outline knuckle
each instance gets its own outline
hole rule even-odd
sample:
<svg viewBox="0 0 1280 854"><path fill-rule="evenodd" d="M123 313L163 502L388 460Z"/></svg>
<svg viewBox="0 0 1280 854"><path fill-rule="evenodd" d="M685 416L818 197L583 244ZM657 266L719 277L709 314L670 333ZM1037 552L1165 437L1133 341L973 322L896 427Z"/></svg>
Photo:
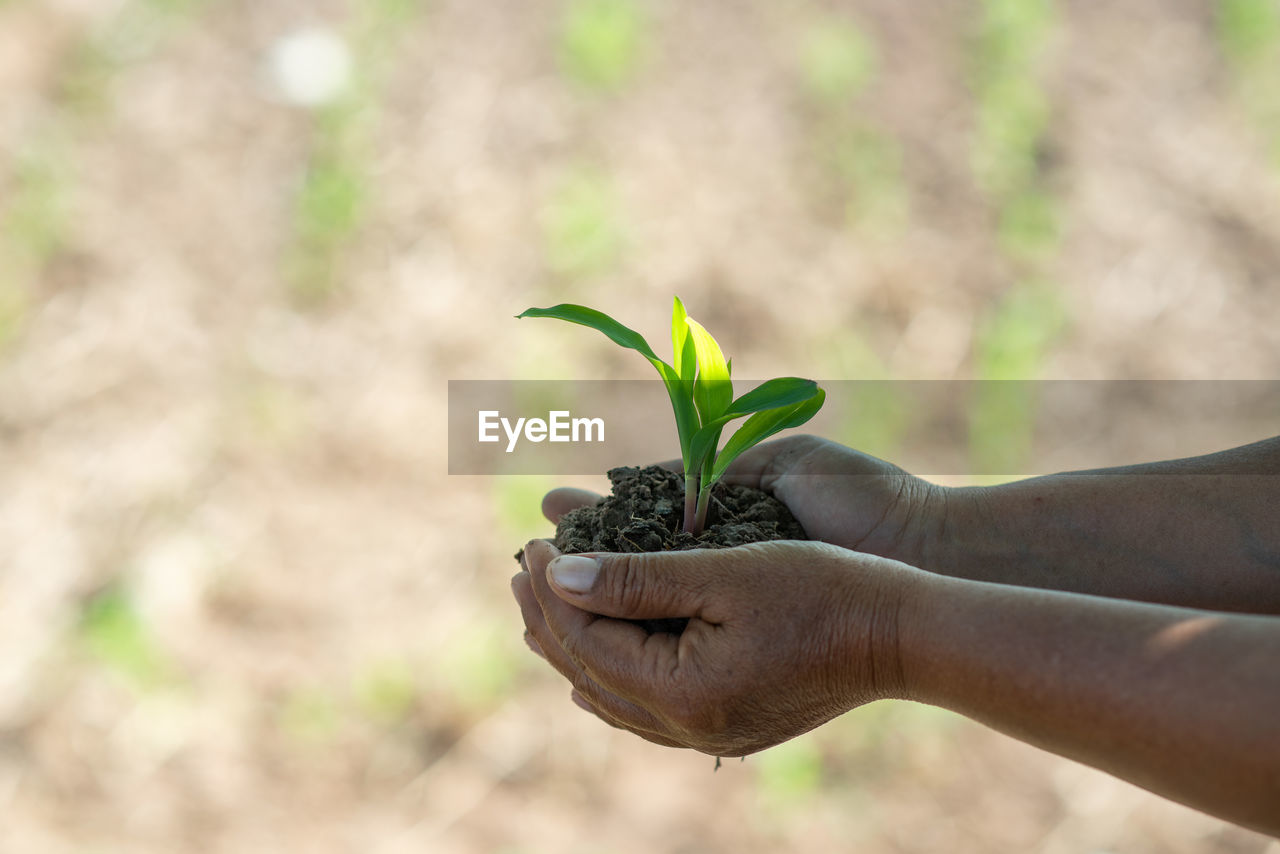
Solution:
<svg viewBox="0 0 1280 854"><path fill-rule="evenodd" d="M619 560L605 576L608 599L628 613L643 609L647 602L650 594L651 586L649 579L648 562L643 555L628 555Z"/></svg>

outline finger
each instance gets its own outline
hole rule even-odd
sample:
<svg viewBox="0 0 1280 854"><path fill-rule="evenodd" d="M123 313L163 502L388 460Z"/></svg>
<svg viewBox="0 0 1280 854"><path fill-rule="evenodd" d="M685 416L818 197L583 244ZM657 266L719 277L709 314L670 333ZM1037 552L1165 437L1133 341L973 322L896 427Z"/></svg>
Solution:
<svg viewBox="0 0 1280 854"><path fill-rule="evenodd" d="M637 624L622 620L604 618L566 602L551 588L546 576L546 566L560 552L544 541L534 540L526 546L531 587L540 611L541 621L527 616L526 623L554 665L555 654L548 644L553 643L562 649L573 665L610 693L641 706L651 707L663 701L671 688L669 680L679 667L679 638L669 634L650 634ZM530 622L543 624L549 631L549 643L540 634L541 626L529 625Z"/></svg>
<svg viewBox="0 0 1280 854"><path fill-rule="evenodd" d="M529 573L521 573L514 578L512 586L526 624L526 635L530 647L571 683L577 692L590 700L595 708L601 711L602 717L607 714L611 722L638 734L646 733L663 738L666 729L655 715L638 705L613 694L602 686L576 662L560 644L542 617L540 607L533 593Z"/></svg>
<svg viewBox="0 0 1280 854"><path fill-rule="evenodd" d="M547 559L547 578L556 595L583 611L604 616L630 620L670 618L698 618L717 623L707 609L716 607L714 594L744 561L753 557L751 548L644 553L594 553L561 555L553 549L538 552L539 559ZM535 591L540 589L536 578Z"/></svg>
<svg viewBox="0 0 1280 854"><path fill-rule="evenodd" d="M560 520L566 513L579 508L593 506L602 500L602 496L597 493L588 490L565 487L552 490L543 498L541 507L543 515L550 521L558 524Z"/></svg>
<svg viewBox="0 0 1280 854"><path fill-rule="evenodd" d="M513 588L526 628L526 632L538 649L543 658L558 672L576 686L583 683L585 674L582 668L570 658L548 626L533 590L529 574L525 573L513 580Z"/></svg>
<svg viewBox="0 0 1280 854"><path fill-rule="evenodd" d="M526 571L515 575L511 581L511 588L520 610L526 629L525 633L526 641L537 654L546 659L546 654L543 650L545 639L551 636L533 591L530 573Z"/></svg>
<svg viewBox="0 0 1280 854"><path fill-rule="evenodd" d="M572 701L580 708L594 715L607 724L612 727L629 732L646 740L662 746L676 748L685 748L686 745L658 733L634 727L613 717L596 706L575 689L571 694Z"/></svg>
<svg viewBox="0 0 1280 854"><path fill-rule="evenodd" d="M533 571L517 575L512 585L528 634L551 666L576 686L588 678L583 669L564 649L549 625L534 589ZM583 686L590 693L594 693L590 686Z"/></svg>
<svg viewBox="0 0 1280 854"><path fill-rule="evenodd" d="M526 628L523 639L530 651L545 661L546 657L539 644L533 637L530 631Z"/></svg>
<svg viewBox="0 0 1280 854"><path fill-rule="evenodd" d="M677 744L675 734L652 713L642 707L609 692L588 677L584 677L574 684L573 695L579 706L593 713L612 726L623 729L651 740L660 739L671 745Z"/></svg>

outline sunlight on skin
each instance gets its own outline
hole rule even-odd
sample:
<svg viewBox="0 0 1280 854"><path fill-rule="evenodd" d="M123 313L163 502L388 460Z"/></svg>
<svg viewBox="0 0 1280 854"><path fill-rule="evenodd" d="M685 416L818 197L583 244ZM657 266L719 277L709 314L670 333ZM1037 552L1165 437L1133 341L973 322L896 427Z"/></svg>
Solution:
<svg viewBox="0 0 1280 854"><path fill-rule="evenodd" d="M1153 658L1161 658L1179 651L1201 636L1221 625L1222 619L1218 617L1195 617L1171 625L1152 636L1147 645L1147 651L1151 653Z"/></svg>

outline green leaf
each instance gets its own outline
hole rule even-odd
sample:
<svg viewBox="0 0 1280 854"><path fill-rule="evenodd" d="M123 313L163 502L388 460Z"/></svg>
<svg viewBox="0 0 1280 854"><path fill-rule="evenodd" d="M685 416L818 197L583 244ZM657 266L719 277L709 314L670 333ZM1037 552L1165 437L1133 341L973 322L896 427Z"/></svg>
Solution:
<svg viewBox="0 0 1280 854"><path fill-rule="evenodd" d="M819 391L815 382L811 380L788 377L770 380L733 401L723 415L703 425L694 435L690 444L690 463L695 468L704 460L709 452L713 452L723 426L733 420L760 411L787 407L808 401Z"/></svg>
<svg viewBox="0 0 1280 854"><path fill-rule="evenodd" d="M640 352L658 371L666 386L676 420L682 456L687 462L691 441L699 426L698 418L693 399L692 382L682 379L675 369L657 356L642 335L618 322L602 312L575 304L562 304L547 308L529 308L516 318L533 317L559 319L596 329L621 346Z"/></svg>
<svg viewBox="0 0 1280 854"><path fill-rule="evenodd" d="M694 381L697 368L696 349L687 324L687 313L681 300L677 295L674 299L672 322L672 332L674 367L676 372L682 379L690 382Z"/></svg>
<svg viewBox="0 0 1280 854"><path fill-rule="evenodd" d="M737 417L771 408L776 408L803 402L814 396L819 389L813 380L791 377L771 379L743 395L731 403L724 414L730 417Z"/></svg>
<svg viewBox="0 0 1280 854"><path fill-rule="evenodd" d="M745 451L767 438L783 430L799 426L811 419L819 410L825 401L825 392L819 387L810 399L787 407L762 411L751 416L728 441L716 461L712 472L711 483L718 481L731 462Z"/></svg>
<svg viewBox="0 0 1280 854"><path fill-rule="evenodd" d="M673 370L664 365L660 370L671 402L676 421L682 457L689 472L690 452L693 438L699 428L699 421L692 395L692 383L680 379Z"/></svg>
<svg viewBox="0 0 1280 854"><path fill-rule="evenodd" d="M543 309L531 307L517 316L519 320L527 317L559 319L596 329L621 346L638 351L656 365L666 363L659 359L642 335L618 322L602 312L579 305L571 304L562 304Z"/></svg>
<svg viewBox="0 0 1280 854"><path fill-rule="evenodd" d="M698 372L694 387L694 401L703 423L707 423L721 416L732 401L732 385L726 361L719 345L701 324L691 318L685 318L695 346Z"/></svg>

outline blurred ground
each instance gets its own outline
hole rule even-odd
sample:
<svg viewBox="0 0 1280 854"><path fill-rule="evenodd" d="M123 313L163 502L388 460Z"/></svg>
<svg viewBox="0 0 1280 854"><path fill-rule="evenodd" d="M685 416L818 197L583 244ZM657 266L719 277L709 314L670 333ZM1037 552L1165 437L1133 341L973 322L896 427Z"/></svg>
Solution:
<svg viewBox="0 0 1280 854"><path fill-rule="evenodd" d="M866 707L805 738L712 775L710 759L662 750L614 733L569 704L565 687L525 652L507 586L516 547L549 528L536 517L543 479L445 476L446 379L648 377L646 366L596 337L510 319L529 305L584 301L659 335L673 291L723 342L741 376L887 377L1276 378L1280 361L1276 271L1280 266L1280 12L1272 0L1084 2L1021 0L676 3L671 0L371 0L0 0L0 852L670 852L727 850L1265 852L1268 842L937 711L907 704ZM854 423L838 439L868 445Z"/></svg>

